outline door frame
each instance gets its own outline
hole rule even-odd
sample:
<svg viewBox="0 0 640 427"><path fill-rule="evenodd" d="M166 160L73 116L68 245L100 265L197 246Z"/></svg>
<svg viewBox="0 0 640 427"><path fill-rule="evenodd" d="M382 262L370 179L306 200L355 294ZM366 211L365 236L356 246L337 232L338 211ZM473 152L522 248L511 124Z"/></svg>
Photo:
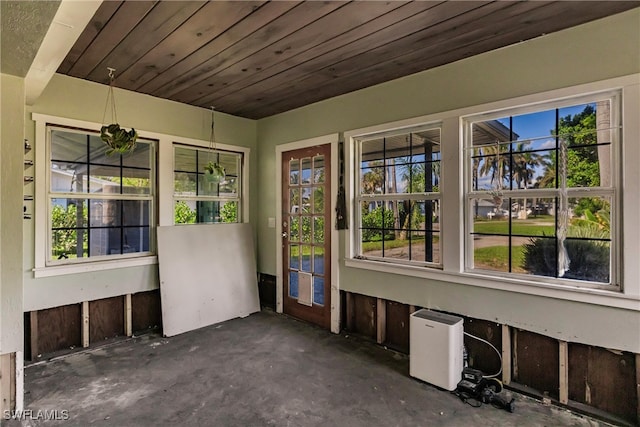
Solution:
<svg viewBox="0 0 640 427"><path fill-rule="evenodd" d="M331 283L331 299L330 303L331 319L331 332L339 334L340 316L340 296L338 256L339 250L339 232L335 229L336 217L335 207L337 202L338 182L338 149L339 133L334 133L318 137L283 144L275 146L275 158L276 198L275 202L276 220L276 309L278 313L283 313L283 270L282 247L283 242L282 233L282 169L281 165L283 152L320 145L330 144L331 156L331 182L330 195L331 205L329 209L331 225L331 255L330 259Z"/></svg>

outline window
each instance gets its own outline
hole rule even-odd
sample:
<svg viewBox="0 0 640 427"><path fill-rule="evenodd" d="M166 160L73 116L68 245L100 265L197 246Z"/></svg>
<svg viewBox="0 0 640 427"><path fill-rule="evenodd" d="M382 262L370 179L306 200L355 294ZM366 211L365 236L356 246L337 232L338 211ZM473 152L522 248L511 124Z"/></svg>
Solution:
<svg viewBox="0 0 640 427"><path fill-rule="evenodd" d="M441 128L433 125L413 128L408 130L356 137L358 175L356 192L357 250L357 258L418 265L441 266L440 203L440 146Z"/></svg>
<svg viewBox="0 0 640 427"><path fill-rule="evenodd" d="M524 275L533 280L543 277L546 282L569 283L599 287L616 284L616 240L618 195L616 191L619 167L612 167L618 149L620 131L619 96L616 92L581 98L546 105L469 117L465 118L466 166L466 228L467 234L466 269L489 274L513 274Z"/></svg>
<svg viewBox="0 0 640 427"><path fill-rule="evenodd" d="M139 139L133 152L126 155L106 155L107 147L101 140L97 132L65 128L48 125L47 132L49 153L48 202L49 231L47 265L147 255L154 251L151 229L154 224L155 167L155 147L153 141Z"/></svg>
<svg viewBox="0 0 640 427"><path fill-rule="evenodd" d="M213 151L182 145L174 144L174 224L212 223L234 223L242 221L241 214L241 184L243 157L242 153L218 150ZM210 175L205 173L205 168L209 162L218 163L225 169L225 176L223 180L216 179Z"/></svg>

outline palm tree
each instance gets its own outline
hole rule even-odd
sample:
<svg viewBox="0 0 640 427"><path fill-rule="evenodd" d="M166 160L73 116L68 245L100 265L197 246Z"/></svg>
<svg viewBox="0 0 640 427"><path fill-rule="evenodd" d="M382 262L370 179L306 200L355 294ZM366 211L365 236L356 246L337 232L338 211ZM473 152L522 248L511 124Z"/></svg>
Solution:
<svg viewBox="0 0 640 427"><path fill-rule="evenodd" d="M534 175L534 169L544 164L543 156L535 152L525 151L526 146L530 141L523 141L518 143L512 157L512 179L516 181L518 189L527 189L529 186ZM525 197L523 205L525 218L526 218L526 212L527 200Z"/></svg>
<svg viewBox="0 0 640 427"><path fill-rule="evenodd" d="M382 193L384 184L384 176L383 161L371 161L367 163L370 170L363 175L361 181L361 193L366 194L371 194Z"/></svg>
<svg viewBox="0 0 640 427"><path fill-rule="evenodd" d="M503 179L508 175L509 167L506 156L506 147L497 143L496 144L483 146L478 152L479 154L477 158L480 165L478 169L478 174L481 176L485 176L490 175L492 188L499 190L503 188Z"/></svg>

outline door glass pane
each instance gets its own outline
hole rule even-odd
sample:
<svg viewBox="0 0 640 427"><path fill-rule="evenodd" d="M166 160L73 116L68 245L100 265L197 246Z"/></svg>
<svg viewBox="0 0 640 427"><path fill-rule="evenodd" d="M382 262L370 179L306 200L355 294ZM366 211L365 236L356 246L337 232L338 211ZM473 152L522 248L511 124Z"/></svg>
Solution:
<svg viewBox="0 0 640 427"><path fill-rule="evenodd" d="M307 272L311 272L311 246L306 245L302 245L301 247L300 245L302 260L301 271Z"/></svg>
<svg viewBox="0 0 640 427"><path fill-rule="evenodd" d="M301 233L302 237L301 241L304 243L310 243L311 241L311 217L305 216L301 218L302 225L302 229Z"/></svg>
<svg viewBox="0 0 640 427"><path fill-rule="evenodd" d="M325 255L324 247L313 247L313 270L314 274L318 274L323 275L325 270L324 265L324 253Z"/></svg>
<svg viewBox="0 0 640 427"><path fill-rule="evenodd" d="M303 158L302 161L302 170L301 175L302 173L301 179L302 177L301 183L303 184L307 184L311 183L311 158Z"/></svg>
<svg viewBox="0 0 640 427"><path fill-rule="evenodd" d="M301 201L302 203L301 208L301 212L304 213L310 213L311 211L311 188L306 187L308 188L302 188L302 197Z"/></svg>
<svg viewBox="0 0 640 427"><path fill-rule="evenodd" d="M318 244L324 244L324 217L313 217L313 243Z"/></svg>
<svg viewBox="0 0 640 427"><path fill-rule="evenodd" d="M313 187L313 213L323 213L324 211L324 188L322 187Z"/></svg>
<svg viewBox="0 0 640 427"><path fill-rule="evenodd" d="M289 272L289 296L293 298L298 298L298 273L296 272Z"/></svg>
<svg viewBox="0 0 640 427"><path fill-rule="evenodd" d="M320 155L313 158L313 165L314 169L313 180L314 183L324 183L325 179L324 162L324 156Z"/></svg>
<svg viewBox="0 0 640 427"><path fill-rule="evenodd" d="M297 270L300 269L300 246L298 245L292 245L294 244L290 245L290 249L289 254L290 252L289 261L289 268L293 270Z"/></svg>
<svg viewBox="0 0 640 427"><path fill-rule="evenodd" d="M324 278L315 276L313 278L313 304L324 305Z"/></svg>
<svg viewBox="0 0 640 427"><path fill-rule="evenodd" d="M299 217L291 216L290 219L290 224L289 239L290 241L295 242L299 241L300 234L299 231Z"/></svg>
<svg viewBox="0 0 640 427"><path fill-rule="evenodd" d="M294 189L290 189L290 201L289 203L290 207L289 212L293 214L296 214L300 212L300 190L296 188Z"/></svg>
<svg viewBox="0 0 640 427"><path fill-rule="evenodd" d="M297 159L292 159L289 163L289 183L292 185L298 185L299 183L299 160Z"/></svg>

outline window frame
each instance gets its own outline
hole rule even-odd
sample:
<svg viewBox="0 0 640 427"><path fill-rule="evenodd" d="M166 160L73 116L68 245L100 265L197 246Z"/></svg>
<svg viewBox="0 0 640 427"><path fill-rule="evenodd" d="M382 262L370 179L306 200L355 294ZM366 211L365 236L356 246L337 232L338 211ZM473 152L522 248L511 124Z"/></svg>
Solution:
<svg viewBox="0 0 640 427"><path fill-rule="evenodd" d="M438 237L437 249L440 255L438 262L430 261L421 261L381 256L362 255L362 220L361 203L369 201L391 202L405 200L421 202L434 201L438 202L440 213L442 209L442 191L433 192L391 193L375 194L365 194L361 192L362 150L363 144L373 140L437 129L440 133L440 148L442 144L442 125L440 121L431 122L421 123L406 127L384 130L352 136L352 143L354 147L354 158L353 167L359 178L353 178L353 189L354 199L353 210L355 242L354 249L356 259L393 264L423 267L437 269L442 269L442 251L443 243L441 226L437 231ZM440 157L437 161L442 169L442 153L440 149ZM424 163L434 163L433 159L428 162L425 157ZM442 180L442 171L439 178ZM386 169L387 165L382 165Z"/></svg>
<svg viewBox="0 0 640 427"><path fill-rule="evenodd" d="M174 141L172 145L173 163L172 177L173 175L172 197L174 213L172 220L172 224L181 226L186 225L209 224L222 224L226 222L211 222L175 223L175 205L177 201L193 201L198 202L202 201L217 202L236 202L237 206L236 210L237 214L237 219L234 223L240 223L244 222L244 180L245 158L246 153L242 150L222 149L217 148L213 150L209 148L188 144L182 142ZM196 151L197 153L230 154L238 157L238 170L235 176L237 180L236 187L237 191L235 196L218 195L216 196L203 194L189 195L180 195L175 192L175 176L177 172L196 173L196 180L201 173L199 170L193 171L177 171L175 164L176 162L175 157L177 148Z"/></svg>
<svg viewBox="0 0 640 427"><path fill-rule="evenodd" d="M619 233L621 220L620 212L621 196L620 185L624 168L612 167L619 164L619 154L622 142L622 95L621 90L608 90L587 94L582 94L557 100L550 100L533 104L495 110L478 114L465 115L460 117L463 141L464 211L464 271L488 277L518 278L529 281L568 287L582 287L614 291L621 291L619 248L621 246ZM557 181L555 188L531 189L502 189L501 192L505 199L537 198L558 200L564 191L567 198L594 197L602 196L611 198L610 215L611 220L609 266L609 283L603 283L574 279L513 272L496 271L474 267L473 227L474 221L472 201L484 197L490 197L491 191L485 190L473 189L472 152L472 124L484 121L546 111L585 104L591 104L606 100L610 101L611 141L611 185L607 187L568 187L562 188ZM512 232L504 236L511 238ZM561 178L557 175L556 180Z"/></svg>
<svg viewBox="0 0 640 427"><path fill-rule="evenodd" d="M144 255L132 254L122 254L118 257L106 256L101 259L94 257L86 258L85 262L75 262L53 265L48 265L47 260L50 253L49 235L51 224L49 217L50 160L47 127L52 126L92 131L101 127L99 123L85 121L37 113L32 113L31 118L35 124L34 162L35 178L33 184L34 222L34 248L32 273L36 279L70 274L83 273L121 268L144 266L157 264L157 254L149 252ZM167 138L164 135L137 129L140 138L155 141L154 173L154 199L152 205L154 223L150 227L150 237L155 240L155 230L162 218L162 212L158 210L159 201L162 197L160 154L163 145L162 140ZM32 188L25 186L25 195Z"/></svg>
<svg viewBox="0 0 640 427"><path fill-rule="evenodd" d="M640 84L640 74L635 73L617 77L568 86L564 86L508 98L469 105L461 105L449 110L438 109L438 105L426 105L424 115L378 124L371 124L345 131L345 185L350 226L344 241L344 257L345 275L358 274L358 270L370 270L379 273L388 280L394 280L394 275L406 276L441 284L445 287L448 283L468 286L471 292L487 289L499 297L501 291L524 295L530 295L624 309L637 310L640 299L640 264L629 260L629 254L640 253L640 225L624 219L635 218L640 207L640 197L635 190L634 183L640 182L640 168L636 167L640 159L640 145L633 142L640 140ZM465 218L461 207L464 202L463 149L464 143L462 117L527 106L533 108L539 104L616 90L621 90L621 119L624 124L621 133L621 141L627 141L621 149L617 163L624 171L619 188L620 199L618 228L619 232L617 251L619 264L618 273L619 289L604 289L553 283L513 277L488 276L464 270L465 231L463 225ZM398 129L432 121L443 122L442 154L443 164L442 209L448 209L449 215L443 218L441 226L448 238L443 247L443 270L429 269L412 266L403 266L357 259L355 255L354 218L354 136L392 129Z"/></svg>
<svg viewBox="0 0 640 427"><path fill-rule="evenodd" d="M50 267L79 264L99 263L105 261L116 261L121 259L140 258L156 255L156 242L154 230L157 224L157 210L156 206L157 190L157 140L139 136L138 141L143 140L149 147L149 194L121 193L110 194L86 192L56 192L51 189L52 181L52 131L62 131L85 136L91 135L100 137L99 131L85 128L72 127L51 123L46 123L46 157L47 161L46 170L46 204L47 220L46 253L45 266ZM148 251L92 256L55 260L51 258L53 246L52 201L56 199L85 199L88 205L93 200L138 201L149 201L149 222L148 226L149 246ZM86 230L91 231L90 218L88 218ZM121 173L125 167L121 161L118 167ZM118 227L112 227L118 229L122 229L126 227L122 224ZM92 162L88 158L86 164L90 166ZM88 215L90 215L89 206L87 206Z"/></svg>

